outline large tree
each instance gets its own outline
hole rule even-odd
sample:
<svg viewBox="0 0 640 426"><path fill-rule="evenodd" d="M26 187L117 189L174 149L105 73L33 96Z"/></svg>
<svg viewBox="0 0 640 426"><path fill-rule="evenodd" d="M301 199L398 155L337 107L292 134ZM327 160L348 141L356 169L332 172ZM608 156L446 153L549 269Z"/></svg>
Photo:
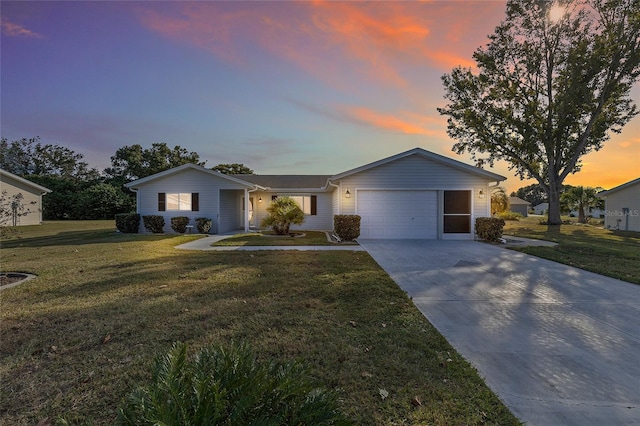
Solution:
<svg viewBox="0 0 640 426"><path fill-rule="evenodd" d="M96 169L89 168L87 162L83 161L84 156L68 148L54 144L42 144L39 137L33 138L24 138L10 142L5 138L0 139L0 168L17 175L25 177L46 175L85 180L97 180L100 176Z"/></svg>
<svg viewBox="0 0 640 426"><path fill-rule="evenodd" d="M535 178L549 196L549 225L561 225L559 200L564 179L581 168L581 156L599 150L612 132L619 132L638 112L629 92L640 75L640 0L510 0L507 5L506 18L496 29L487 46L479 49L472 55L477 64L477 70L459 67L443 77L447 105L438 111L448 117L448 135L457 140L452 149L458 153L469 152L480 166L504 159L521 178Z"/></svg>
<svg viewBox="0 0 640 426"><path fill-rule="evenodd" d="M119 148L111 159L112 167L105 169L105 173L111 177L112 181L120 180L120 184L145 177L160 172L188 163L192 163L204 166L205 162L200 162L199 155L195 152L189 152L188 150L177 145L172 149L165 143L153 143L151 148L144 148L140 145L136 144Z"/></svg>
<svg viewBox="0 0 640 426"><path fill-rule="evenodd" d="M219 164L211 169L221 173L230 175L239 174L253 174L254 172L253 170L243 164L235 163L230 164Z"/></svg>
<svg viewBox="0 0 640 426"><path fill-rule="evenodd" d="M548 201L547 193L545 191L539 184L532 184L527 186L519 188L519 189L511 194L511 196L515 196L520 198L529 202L534 206Z"/></svg>

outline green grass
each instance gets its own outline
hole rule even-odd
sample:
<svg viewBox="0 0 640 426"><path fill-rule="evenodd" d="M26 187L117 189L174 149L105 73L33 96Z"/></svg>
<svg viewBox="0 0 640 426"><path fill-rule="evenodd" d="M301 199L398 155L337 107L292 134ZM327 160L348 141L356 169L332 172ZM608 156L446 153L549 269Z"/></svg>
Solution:
<svg viewBox="0 0 640 426"><path fill-rule="evenodd" d="M212 244L212 246L308 246L312 245L321 246L350 245L355 245L355 242L345 242L338 244L328 241L325 232L311 231L301 231L305 235L299 237L281 236L277 236L270 234L256 233L244 234L238 234Z"/></svg>
<svg viewBox="0 0 640 426"><path fill-rule="evenodd" d="M117 235L112 222L59 222L21 229L20 238L2 242L2 270L36 273L38 278L0 293L2 303L0 329L0 424L32 425L47 417L55 424L63 420L71 424L113 424L120 401L137 385L150 382L149 367L157 355L168 351L174 342L185 342L195 350L210 344L249 343L262 360L302 361L310 366L310 375L326 388L339 391L342 410L360 425L397 424L493 424L508 425L519 424L466 361L458 355L376 263L364 252L341 251L183 252L173 247L197 237L166 235ZM389 393L382 399L381 389Z"/></svg>
<svg viewBox="0 0 640 426"><path fill-rule="evenodd" d="M611 277L634 283L640 284L640 233L636 232L608 230L598 226L571 224L550 227L539 224L540 217L530 217L519 220L507 222L504 229L504 234L553 241L559 244L555 247L521 247L516 250Z"/></svg>

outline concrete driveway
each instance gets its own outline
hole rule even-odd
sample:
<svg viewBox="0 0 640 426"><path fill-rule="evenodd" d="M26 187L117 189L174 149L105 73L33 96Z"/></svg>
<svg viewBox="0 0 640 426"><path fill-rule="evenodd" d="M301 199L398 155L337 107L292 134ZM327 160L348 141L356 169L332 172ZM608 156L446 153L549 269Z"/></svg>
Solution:
<svg viewBox="0 0 640 426"><path fill-rule="evenodd" d="M498 247L477 242L364 240L359 242L371 255L412 298L417 307L460 353L476 367L489 386L515 414L528 425L640 425L640 286L620 281Z"/></svg>

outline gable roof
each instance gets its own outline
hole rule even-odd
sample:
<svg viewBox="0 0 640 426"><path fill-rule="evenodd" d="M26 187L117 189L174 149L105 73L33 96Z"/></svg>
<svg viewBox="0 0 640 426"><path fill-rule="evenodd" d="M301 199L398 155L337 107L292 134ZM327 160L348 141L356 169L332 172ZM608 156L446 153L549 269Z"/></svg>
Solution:
<svg viewBox="0 0 640 426"><path fill-rule="evenodd" d="M510 205L530 205L531 203L518 197L509 197L509 201Z"/></svg>
<svg viewBox="0 0 640 426"><path fill-rule="evenodd" d="M278 189L286 190L287 189L326 189L328 179L332 176L328 175L258 175L253 174L249 175L231 175L245 181L250 182L271 190Z"/></svg>
<svg viewBox="0 0 640 426"><path fill-rule="evenodd" d="M599 192L597 195L600 197L605 197L620 190L624 189L637 184L640 184L640 178L638 178L633 180L626 183L620 185L609 190Z"/></svg>
<svg viewBox="0 0 640 426"><path fill-rule="evenodd" d="M36 191L41 192L43 194L52 192L51 190L35 183L26 179L11 173L0 168L0 177L6 177L12 179L32 188Z"/></svg>
<svg viewBox="0 0 640 426"><path fill-rule="evenodd" d="M461 162L420 148L414 148L414 149L401 153L361 166L330 177L333 180L337 180L377 167L390 163L394 161L414 155L420 156L432 161L470 173L475 174L493 181L505 181L506 177Z"/></svg>
<svg viewBox="0 0 640 426"><path fill-rule="evenodd" d="M166 177L184 170L191 169L199 171L224 179L231 181L250 188L255 188L259 186L232 176L233 175L227 175L192 163L188 163L183 165L157 173L125 184L124 186L128 188L135 188L161 178Z"/></svg>

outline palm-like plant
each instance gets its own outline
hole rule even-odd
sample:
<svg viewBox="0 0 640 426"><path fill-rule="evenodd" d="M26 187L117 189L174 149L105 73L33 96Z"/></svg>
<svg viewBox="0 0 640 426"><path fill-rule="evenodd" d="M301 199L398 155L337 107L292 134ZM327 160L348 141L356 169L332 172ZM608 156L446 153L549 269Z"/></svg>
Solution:
<svg viewBox="0 0 640 426"><path fill-rule="evenodd" d="M119 409L118 425L260 425L264 426L289 425L353 425L352 421L339 411L338 395L334 392L317 387L305 366L300 363L263 362L245 345L233 345L229 348L218 346L206 347L190 358L187 354L187 345L175 343L170 351L157 359L152 384L135 389L123 402Z"/></svg>
<svg viewBox="0 0 640 426"><path fill-rule="evenodd" d="M303 223L305 218L303 212L295 201L289 197L283 196L273 200L267 210L270 214L261 221L261 227L270 227L277 235L285 235L289 233L289 229L292 224L299 225Z"/></svg>
<svg viewBox="0 0 640 426"><path fill-rule="evenodd" d="M602 204L602 200L597 196L598 188L578 186L567 188L567 190L562 194L561 201L571 210L578 210L578 223L587 223L586 211L592 209L590 208L598 207Z"/></svg>
<svg viewBox="0 0 640 426"><path fill-rule="evenodd" d="M492 214L495 214L504 212L509 211L510 206L509 203L509 198L504 188L502 187L496 187L491 193L491 208Z"/></svg>

